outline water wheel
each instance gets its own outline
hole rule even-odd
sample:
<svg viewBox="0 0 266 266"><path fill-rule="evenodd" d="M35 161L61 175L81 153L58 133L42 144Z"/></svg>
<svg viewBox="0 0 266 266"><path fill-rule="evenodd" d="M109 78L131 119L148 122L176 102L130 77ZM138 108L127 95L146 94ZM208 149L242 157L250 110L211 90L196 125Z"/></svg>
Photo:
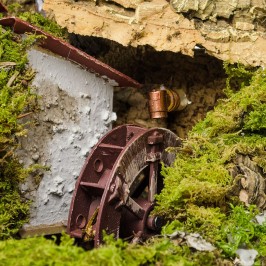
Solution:
<svg viewBox="0 0 266 266"><path fill-rule="evenodd" d="M116 237L127 238L140 238L144 240L153 235L162 227L162 218L150 215L155 203L155 195L161 191L163 185L163 181L160 171L161 164L170 165L174 159L174 154L165 151L166 148L181 145L175 134L166 129L160 128L148 129L132 125L124 125L114 129L102 138L94 148L88 157L77 181L70 209L68 224L68 231L71 236L86 241L93 242L94 247L100 245L103 240L103 231Z"/></svg>

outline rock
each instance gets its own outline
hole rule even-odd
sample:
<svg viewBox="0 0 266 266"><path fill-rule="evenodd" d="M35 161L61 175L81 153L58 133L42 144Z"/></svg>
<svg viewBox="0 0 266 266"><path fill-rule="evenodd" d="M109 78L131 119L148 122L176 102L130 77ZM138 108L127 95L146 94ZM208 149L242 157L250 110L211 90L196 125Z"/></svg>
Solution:
<svg viewBox="0 0 266 266"><path fill-rule="evenodd" d="M265 0L251 0L251 6L259 7L260 8L265 9L266 7L266 5Z"/></svg>
<svg viewBox="0 0 266 266"><path fill-rule="evenodd" d="M217 31L213 31L208 33L207 38L207 39L211 40L215 42L224 42L224 43L228 42L230 38L230 34L228 30L226 28L225 30Z"/></svg>
<svg viewBox="0 0 266 266"><path fill-rule="evenodd" d="M237 8L244 9L245 9L249 8L251 4L251 0L238 0L237 4Z"/></svg>
<svg viewBox="0 0 266 266"><path fill-rule="evenodd" d="M266 9L264 0L192 0L173 0L169 3L164 0L136 1L130 0L127 5L126 0L115 0L120 6L116 8L115 12L110 12L110 4L108 0L101 5L95 5L91 0L85 3L66 0L46 0L43 7L48 16L54 16L59 25L67 28L69 32L85 36L93 36L108 39L119 43L125 46L139 47L150 46L158 51L170 51L190 56L194 56L194 48L197 43L206 48L206 54L209 54L221 60L233 63L240 63L250 66L262 66L266 65L266 56L265 51L266 41L264 20ZM127 6L137 6L132 9L128 10ZM108 20L108 24L104 23Z"/></svg>
<svg viewBox="0 0 266 266"><path fill-rule="evenodd" d="M203 251L212 251L216 249L213 245L205 240L198 234L194 233L195 234L190 234L186 236L186 240L189 246L195 248L196 250Z"/></svg>
<svg viewBox="0 0 266 266"><path fill-rule="evenodd" d="M216 249L213 245L202 238L202 236L197 233L191 233L189 234L185 232L181 231L176 231L171 234L166 236L168 237L172 240L174 240L179 239L178 244L185 240L189 246L199 251L212 251Z"/></svg>
<svg viewBox="0 0 266 266"><path fill-rule="evenodd" d="M229 18L232 14L232 12L236 9L237 5L237 0L217 0L215 4L215 8L214 13L217 17Z"/></svg>
<svg viewBox="0 0 266 266"><path fill-rule="evenodd" d="M252 266L254 264L256 257L258 254L259 253L255 250L253 249L247 250L249 249L238 249L236 252L236 253L239 257L240 261L239 261L241 266Z"/></svg>
<svg viewBox="0 0 266 266"><path fill-rule="evenodd" d="M198 11L199 7L199 1L197 0L171 0L170 3L177 13L178 12L183 12L194 11ZM207 2L209 1L204 1ZM206 2L205 5L207 4Z"/></svg>
<svg viewBox="0 0 266 266"><path fill-rule="evenodd" d="M264 212L255 216L256 219L259 224L261 225L266 222L266 209Z"/></svg>
<svg viewBox="0 0 266 266"><path fill-rule="evenodd" d="M242 22L236 22L236 26L235 24L236 29L245 31L249 31L254 29L255 27L252 23Z"/></svg>
<svg viewBox="0 0 266 266"><path fill-rule="evenodd" d="M137 22L139 22L155 14L162 12L162 11L167 5L167 3L151 3L147 2L149 3L143 3L138 6L135 13L135 17Z"/></svg>
<svg viewBox="0 0 266 266"><path fill-rule="evenodd" d="M42 12L43 8L43 2L45 1L41 0L35 0L37 9L38 12Z"/></svg>
<svg viewBox="0 0 266 266"><path fill-rule="evenodd" d="M39 161L38 160L40 157L39 153L36 153L32 155L32 159L35 161Z"/></svg>
<svg viewBox="0 0 266 266"><path fill-rule="evenodd" d="M125 8L135 8L140 4L145 1L143 0L114 0L112 1L124 7Z"/></svg>

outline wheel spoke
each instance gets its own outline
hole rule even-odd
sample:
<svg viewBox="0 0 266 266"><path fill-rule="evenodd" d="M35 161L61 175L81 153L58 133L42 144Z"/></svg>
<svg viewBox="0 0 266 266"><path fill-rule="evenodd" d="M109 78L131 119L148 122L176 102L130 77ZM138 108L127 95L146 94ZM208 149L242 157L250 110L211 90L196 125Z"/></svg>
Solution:
<svg viewBox="0 0 266 266"><path fill-rule="evenodd" d="M130 197L129 196L126 202L125 207L137 217L137 218L142 219L145 213L144 209L133 199Z"/></svg>
<svg viewBox="0 0 266 266"><path fill-rule="evenodd" d="M158 174L159 162L157 161L150 163L149 181L148 202L154 202L155 198L155 196L157 193L157 182Z"/></svg>

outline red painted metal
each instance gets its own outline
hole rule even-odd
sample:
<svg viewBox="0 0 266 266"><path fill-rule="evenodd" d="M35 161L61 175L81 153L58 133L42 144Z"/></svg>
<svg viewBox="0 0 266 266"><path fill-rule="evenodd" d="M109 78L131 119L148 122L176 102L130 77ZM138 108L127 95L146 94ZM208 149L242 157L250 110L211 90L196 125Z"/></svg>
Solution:
<svg viewBox="0 0 266 266"><path fill-rule="evenodd" d="M0 1L0 13L7 13L8 11L6 7L5 8L5 4L4 6Z"/></svg>
<svg viewBox="0 0 266 266"><path fill-rule="evenodd" d="M157 230L161 228L162 224L162 218L150 215L155 203L155 194L160 193L163 183L160 173L160 162L169 166L174 159L174 155L165 151L168 146L177 146L181 144L177 139L176 135L169 130L160 128L150 129L143 128L131 125L124 125L114 129L101 139L95 147L87 159L79 177L77 182L70 209L68 224L68 231L71 236L87 241L93 242L95 247L99 245L103 242L103 230L110 234L114 233L115 237L130 238L140 238L144 240L149 237L155 234Z"/></svg>
<svg viewBox="0 0 266 266"><path fill-rule="evenodd" d="M26 32L34 33L34 34L47 36L38 45L50 51L67 59L77 63L87 70L93 72L97 73L104 77L114 80L122 87L133 87L140 88L142 85L135 80L127 76L89 55L85 53L66 42L61 39L55 37L30 24L27 22L15 17L7 17L0 20L0 25L11 27L15 33L22 34Z"/></svg>

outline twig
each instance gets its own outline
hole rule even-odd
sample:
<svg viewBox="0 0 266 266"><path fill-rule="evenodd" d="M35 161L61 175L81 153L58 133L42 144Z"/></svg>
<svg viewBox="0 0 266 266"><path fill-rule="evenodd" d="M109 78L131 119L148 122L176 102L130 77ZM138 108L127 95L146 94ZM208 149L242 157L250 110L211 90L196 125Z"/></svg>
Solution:
<svg viewBox="0 0 266 266"><path fill-rule="evenodd" d="M17 64L14 62L0 62L0 68L4 68L10 66L14 66Z"/></svg>
<svg viewBox="0 0 266 266"><path fill-rule="evenodd" d="M20 73L16 71L11 77L8 82L7 85L8 87L12 87L11 86L19 74Z"/></svg>
<svg viewBox="0 0 266 266"><path fill-rule="evenodd" d="M30 112L22 114L21 114L17 116L17 119L20 119L25 117L33 113L34 112Z"/></svg>

